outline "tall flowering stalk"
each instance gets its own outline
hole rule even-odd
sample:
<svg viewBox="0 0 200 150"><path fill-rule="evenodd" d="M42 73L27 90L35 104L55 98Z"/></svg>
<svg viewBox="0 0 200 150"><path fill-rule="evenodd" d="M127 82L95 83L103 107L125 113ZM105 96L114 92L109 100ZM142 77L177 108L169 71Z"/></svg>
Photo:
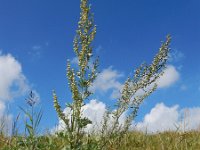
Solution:
<svg viewBox="0 0 200 150"><path fill-rule="evenodd" d="M92 63L91 58L93 54L92 47L92 43L94 39L96 32L96 26L94 25L93 14L91 13L91 9L88 4L88 0L81 0L80 9L81 7L80 19L74 40L73 45L73 49L78 59L78 68L74 69L71 65L70 61L67 61L67 77L69 85L70 90L72 94L72 103L67 103L66 107L71 110L69 114L64 114L62 109L58 102L58 99L55 91L53 92L54 106L59 117L64 123L66 127L65 138L69 142L69 146L66 146L66 149L83 149L85 143L87 143L85 137L84 129L88 124L92 124L91 120L87 118L82 116L82 108L85 104L85 100L87 100L92 93L89 90L89 88L97 77L98 58ZM146 64L142 64L135 72L134 76L128 78L125 82L121 92L121 96L116 103L116 107L115 111L111 111L107 110L104 116L104 119L102 123L102 130L100 135L96 137L96 139L98 144L95 149L104 149L108 144L117 143L116 140L120 140L127 133L130 128L132 122L136 116L140 105L144 100L148 96L158 87L155 82L163 73L168 57L169 52L170 36L167 36L167 40L163 42L160 48L158 54L154 58L150 65ZM120 125L119 121L120 117L126 112L126 119L124 123ZM110 148L117 149L116 145ZM111 119L113 121L108 121ZM90 139L87 141L91 141Z"/></svg>
<svg viewBox="0 0 200 150"><path fill-rule="evenodd" d="M166 64L168 57L170 49L169 46L171 39L171 38L168 34L166 41L162 43L158 53L154 58L151 64L149 66L145 63L136 69L134 74L133 77L128 77L128 79L126 80L122 89L121 96L118 100L116 106L116 111L107 111L107 113L104 118L104 128L102 128L101 137L101 142L104 141L105 142L101 143L103 147L105 146L108 141L112 141L114 143L120 143L115 141L118 140L122 139L125 134L127 133L131 126L133 121L137 115L137 113L141 103L153 92L156 90L157 86L156 82L160 76L162 76L166 67ZM126 114L126 118L124 122L120 124L119 120L120 118L123 114ZM110 116L112 116L112 124L108 125ZM116 147L118 146L115 144L115 148Z"/></svg>
<svg viewBox="0 0 200 150"><path fill-rule="evenodd" d="M84 132L83 130L87 125L93 123L89 119L85 117L83 119L81 109L84 105L85 100L92 94L89 90L89 88L95 79L97 75L98 59L95 60L91 66L92 48L92 41L94 40L96 32L96 27L94 24L93 15L90 11L91 9L88 4L88 0L81 0L80 8L81 8L80 20L78 23L78 28L76 32L76 35L74 39L73 49L78 59L78 69L76 70L72 67L70 61L67 62L67 77L70 90L71 90L73 102L72 103L68 103L66 107L70 109L72 114L66 116L61 109L61 106L59 105L57 97L55 91L53 94L54 102L54 106L57 112L60 119L63 120L66 126L67 134L67 139L70 144L70 149L76 149L80 148L83 143L83 138Z"/></svg>

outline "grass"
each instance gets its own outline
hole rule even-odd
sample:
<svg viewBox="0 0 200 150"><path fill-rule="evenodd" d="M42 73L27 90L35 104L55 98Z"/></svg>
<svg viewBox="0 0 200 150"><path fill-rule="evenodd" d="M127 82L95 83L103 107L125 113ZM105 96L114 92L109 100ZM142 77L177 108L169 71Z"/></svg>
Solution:
<svg viewBox="0 0 200 150"><path fill-rule="evenodd" d="M166 132L154 134L147 134L140 132L130 132L125 135L120 141L120 143L117 139L115 142L111 141L108 141L108 144L102 149L109 150L198 150L200 147L200 132L198 131L192 131L188 132L184 132L182 133L176 132ZM68 145L67 141L64 139L62 134L55 135L51 135L47 134L45 135L36 137L34 142L37 142L37 147L36 147L32 149L39 150L58 150L67 149L66 145ZM2 134L0 137L0 149L3 150L21 150L19 149L26 150L24 149L31 150L30 145L26 146L26 138L20 136L12 137L6 137ZM98 149L97 145L98 145L99 141L98 141L96 136L88 136L84 138L86 139L84 140L88 142L85 148L88 149Z"/></svg>

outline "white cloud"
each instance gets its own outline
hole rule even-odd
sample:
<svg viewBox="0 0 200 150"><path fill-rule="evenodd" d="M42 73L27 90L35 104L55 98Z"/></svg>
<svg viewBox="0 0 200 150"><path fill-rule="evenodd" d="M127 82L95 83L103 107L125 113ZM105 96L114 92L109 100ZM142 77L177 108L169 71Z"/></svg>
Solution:
<svg viewBox="0 0 200 150"><path fill-rule="evenodd" d="M122 77L123 77L123 74L119 72L116 70L112 69L112 67L110 67L108 68L103 70L97 77L97 78L94 82L91 88L89 89L94 92L97 91L104 93L108 91L108 90L112 90L111 98L117 98L119 96L120 92L119 92L121 89L123 85L117 80Z"/></svg>
<svg viewBox="0 0 200 150"><path fill-rule="evenodd" d="M15 98L24 95L30 88L30 87L27 82L26 78L22 71L22 67L20 63L10 54L8 54L4 55L1 51L0 56L0 125L2 125L6 128L2 129L7 132L10 129L12 120L12 115L6 113L6 103Z"/></svg>
<svg viewBox="0 0 200 150"><path fill-rule="evenodd" d="M146 128L147 124L150 129L150 131L157 131L158 129L161 131L167 130L172 128L176 128L174 124L178 122L179 118L178 105L177 105L173 107L167 107L163 104L159 104L150 112L151 113L146 115L144 121L139 123L137 127L140 129ZM94 92L97 91L101 93L105 93L109 91L110 90L112 91L111 98L114 98L119 97L120 91L123 85L119 82L119 78L123 77L123 74L115 70L111 67L105 69L99 74L92 87L90 87L90 90ZM94 123L92 124L87 126L86 131L91 131L92 129L96 130L100 130L101 128L101 124L103 117L104 112L105 113L106 109L106 105L103 103L99 101L95 100L91 100L89 103L84 106L82 110L83 112L83 116L87 117ZM180 75L179 74L175 67L171 65L170 65L165 69L164 74L157 82L159 88L169 87L173 84L178 80ZM64 128L65 128L64 124L62 120L59 120L59 123L55 130L60 130ZM126 113L124 113L120 119L120 123L123 123L126 117ZM70 115L71 113L69 109L65 109L63 113ZM72 63L77 64L77 58L72 59ZM164 118L168 118L163 121L159 121ZM159 126L163 128L158 128L159 123L160 124L162 124ZM111 118L110 120L110 125L112 121L113 120Z"/></svg>
<svg viewBox="0 0 200 150"><path fill-rule="evenodd" d="M110 98L112 99L116 99L120 97L120 90L121 90L123 86L118 80L120 78L124 76L123 73L118 72L120 71L114 70L111 66L106 69L105 69L100 73L98 75L92 86L89 89L91 90L89 91L102 93L104 94L110 90L111 90L111 93ZM73 57L75 58L71 59L71 63L75 65L78 65L78 59L77 57ZM90 61L89 66L92 67L92 63Z"/></svg>
<svg viewBox="0 0 200 150"><path fill-rule="evenodd" d="M97 129L101 129L101 124L103 117L103 116L106 111L106 105L102 102L100 102L96 100L91 100L90 102L83 107L83 117L87 117L88 119L92 121L92 124L87 125L87 126L86 130L89 131Z"/></svg>
<svg viewBox="0 0 200 150"><path fill-rule="evenodd" d="M28 90L29 86L27 83L27 82L26 78L22 72L22 68L20 63L10 54L6 54L8 55L0 55L0 101L6 101L12 99L17 96L19 96L23 94Z"/></svg>
<svg viewBox="0 0 200 150"><path fill-rule="evenodd" d="M180 74L179 73L174 66L170 65L164 70L164 72L163 76L160 77L157 81L158 88L163 88L168 87L172 85L180 78Z"/></svg>
<svg viewBox="0 0 200 150"><path fill-rule="evenodd" d="M124 85L120 82L119 81L120 78L124 76L123 74L116 70L115 71L112 67L108 67L110 68L105 69L98 75L96 80L94 81L93 86L89 89L93 92L98 91L101 93L105 93L110 90L112 91L111 96L109 96L113 99L119 98L120 96L120 92L123 86ZM165 88L169 87L179 80L180 76L179 72L177 70L174 66L170 65L168 65L166 69L165 68L164 73L156 82L158 86L158 88ZM144 93L141 91L139 91L139 93ZM151 85L150 87L152 87ZM75 59L74 60L75 62Z"/></svg>
<svg viewBox="0 0 200 150"><path fill-rule="evenodd" d="M102 128L103 117L106 111L106 104L97 100L93 99L87 104L82 107L82 117L86 117L93 122L91 123L93 124L88 124L86 128L85 127L85 131L90 132L95 132L95 133L99 132ZM65 129L65 126L63 121L61 120L59 120L59 124L58 125L53 131L59 131ZM123 124L126 118L126 112L122 114L122 115L119 119L119 124ZM68 108L67 108L63 111L67 117L70 118L69 115L71 115L70 109ZM108 125L111 125L113 120L112 117L113 116L110 116Z"/></svg>
<svg viewBox="0 0 200 150"><path fill-rule="evenodd" d="M120 92L123 86L123 85L119 80L120 78L124 76L124 74L116 70L114 70L111 66L105 69L100 73L98 75L92 86L91 85L90 90L93 92L97 92L105 94L106 93L109 91L111 91L110 99L116 99L120 97ZM158 88L165 88L170 86L174 84L180 77L179 73L175 67L171 65L168 65L166 69L165 68L164 73L156 82L158 86ZM77 65L78 63L78 59L79 58L75 57L71 60L71 63ZM143 91L139 91L139 93L143 94L144 93ZM153 85L149 86L152 87Z"/></svg>
<svg viewBox="0 0 200 150"><path fill-rule="evenodd" d="M174 66L170 65L168 65L164 71L164 74L153 83L146 87L145 90L147 91L153 88L154 84L156 83L159 89L160 88L166 88L171 86L178 81L180 77L179 73ZM135 94L134 96L140 96L144 95L145 91L141 89L139 89ZM186 86L182 86L181 89L182 90L186 90L187 88Z"/></svg>
<svg viewBox="0 0 200 150"><path fill-rule="evenodd" d="M147 127L147 130L152 132L159 131L163 131L176 128L174 124L178 121L178 107L177 105L172 107L168 107L166 106L162 103L158 104L150 111L150 113L145 115L144 120L143 122L138 123L137 127L140 129L145 130Z"/></svg>
<svg viewBox="0 0 200 150"><path fill-rule="evenodd" d="M200 113L200 107L183 109L179 110L179 106L177 105L170 107L165 106L163 103L159 103L153 108L151 110L148 114L146 114L143 121L138 123L137 125L137 129L139 130L146 131L149 133L154 132L159 132L172 130L176 131L178 126L179 128L179 130L193 130L198 129L198 128L200 124L200 117L199 119ZM187 114L184 112L188 112Z"/></svg>
<svg viewBox="0 0 200 150"><path fill-rule="evenodd" d="M82 107L82 117L86 117L94 123L87 125L86 131L92 131L90 130L95 129L99 128L104 114L106 111L106 105L102 102L95 100L91 100L90 102ZM58 131L65 129L65 126L63 121L61 120L59 120L59 123L57 127L56 128L57 132ZM69 115L71 115L70 109L69 108L65 108L63 112L64 112L65 115L69 118L70 118Z"/></svg>
<svg viewBox="0 0 200 150"><path fill-rule="evenodd" d="M178 128L180 132L181 131L195 130L199 128L200 126L200 107L179 109L179 105L175 105L171 107L169 107L162 103L159 103L153 108L151 110L148 114L146 114L143 121L142 122L138 122L135 129L146 132L151 133L167 131L176 131ZM102 128L102 126L103 116L106 111L106 104L97 100L93 99L82 108L82 117L86 117L92 121L92 124L87 125L86 129L84 130L88 132L92 132L94 131L95 133L99 132ZM58 125L54 130L55 131L59 131L65 129L65 126L62 120L59 120L59 124ZM127 111L123 113L119 120L119 124L123 125L127 115ZM71 113L69 108L65 108L64 112L68 118ZM112 120L113 122L112 116L110 116L108 125L112 125Z"/></svg>

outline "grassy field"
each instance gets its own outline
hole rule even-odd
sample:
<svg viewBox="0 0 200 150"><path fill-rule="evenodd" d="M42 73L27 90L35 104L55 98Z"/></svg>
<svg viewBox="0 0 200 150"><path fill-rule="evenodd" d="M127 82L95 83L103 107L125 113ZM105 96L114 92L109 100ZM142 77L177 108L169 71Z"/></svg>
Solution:
<svg viewBox="0 0 200 150"><path fill-rule="evenodd" d="M136 132L132 132L125 135L123 139L120 139L113 142L108 140L105 147L101 148L107 150L199 150L200 148L200 132L198 131L192 131L190 132L179 133L177 132L167 132L155 134L147 134ZM14 137L7 138L2 135L1 134L0 141L0 149L3 150L57 150L68 149L66 145L68 145L67 141L64 135L60 134L58 135L48 135L36 137L33 139L18 136ZM97 140L98 138L97 136L93 137L92 136L88 136L86 137L85 138L85 148L80 148L82 149L86 149L90 150L101 149L98 145L101 141Z"/></svg>

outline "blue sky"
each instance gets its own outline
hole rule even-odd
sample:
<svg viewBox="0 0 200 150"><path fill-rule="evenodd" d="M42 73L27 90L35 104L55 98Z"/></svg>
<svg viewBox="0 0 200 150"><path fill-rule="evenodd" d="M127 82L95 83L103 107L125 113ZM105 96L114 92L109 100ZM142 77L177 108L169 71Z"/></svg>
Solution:
<svg viewBox="0 0 200 150"><path fill-rule="evenodd" d="M92 9L95 15L95 23L97 26L97 35L94 44L94 54L100 56L100 65L99 70L105 73L110 73L112 78L108 82L114 85L103 90L100 86L97 90L96 99L108 105L112 105L116 101L109 96L117 89L115 85L121 85L128 75L133 72L135 68L145 61L149 63L157 52L160 45L161 41L165 40L166 34L171 34L172 38L171 48L172 58L169 63L171 69L166 77L165 81L169 81L170 84L159 89L145 101L140 110L136 121L141 122L145 122L144 117L149 114L151 116L152 109L158 106L165 112L174 106L179 104L179 108L171 110L180 113L184 108L190 108L192 113L194 107L200 108L200 79L199 75L200 71L199 63L200 33L200 1L196 0L167 0L152 0L148 1L144 0L103 0L91 1ZM7 67L11 63L5 63L3 58L15 61L13 64L18 63L19 69L11 73L17 73L16 77L11 78L11 82L7 76L6 81L0 71L0 80L3 84L0 83L0 93L5 92L5 86L9 94L15 89L24 86L37 91L40 96L40 103L44 112L42 124L43 128L52 128L57 122L56 114L53 107L52 96L52 89L56 90L61 103L64 107L65 101L70 99L70 94L67 87L66 70L66 60L69 59L73 60L75 56L72 49L72 43L80 13L79 4L79 0L61 0L57 1L49 0L32 0L28 1L24 0L17 1L11 0L0 0L0 50L1 48L0 63L0 69L4 68L5 74L9 74ZM25 105L24 96L26 92L17 90L18 95L9 97L0 94L0 98L2 112L5 110L4 105L9 105L10 114L14 116L20 111L17 105ZM199 115L200 111L196 111L195 115Z"/></svg>

